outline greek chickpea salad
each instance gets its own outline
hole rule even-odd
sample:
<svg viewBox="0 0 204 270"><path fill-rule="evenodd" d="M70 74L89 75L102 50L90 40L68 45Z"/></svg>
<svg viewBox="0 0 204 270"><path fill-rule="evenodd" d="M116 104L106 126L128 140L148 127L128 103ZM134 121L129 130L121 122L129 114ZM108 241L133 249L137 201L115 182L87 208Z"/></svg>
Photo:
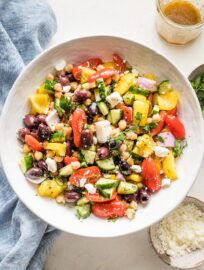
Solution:
<svg viewBox="0 0 204 270"><path fill-rule="evenodd" d="M169 185L178 178L175 165L176 159L180 157L186 144L184 126L179 119L177 109L179 98L177 93L169 80L158 81L153 74L140 74L135 67L131 66L118 55L114 54L111 62L104 62L99 58L93 58L79 64L75 65L60 61L56 65L54 73L49 74L33 95L29 96L30 110L23 119L24 127L18 130L18 139L21 143L24 156L20 162L20 168L26 180L37 185L37 192L39 196L52 198L59 204L75 206L76 216L81 219L87 218L91 213L100 218L113 219L124 216L133 220L139 205L147 205L152 194Z"/></svg>

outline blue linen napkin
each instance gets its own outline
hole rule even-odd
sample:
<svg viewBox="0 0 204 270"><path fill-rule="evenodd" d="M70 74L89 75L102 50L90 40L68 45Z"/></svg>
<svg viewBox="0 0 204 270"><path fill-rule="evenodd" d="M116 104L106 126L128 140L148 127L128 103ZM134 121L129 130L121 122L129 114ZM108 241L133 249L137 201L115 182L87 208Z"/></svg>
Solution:
<svg viewBox="0 0 204 270"><path fill-rule="evenodd" d="M56 20L52 10L44 0L0 0L0 110L11 87L16 78L27 63L45 48L56 30ZM60 232L45 223L28 210L17 197L10 187L1 168L0 171L0 270L9 270L42 269L46 257L54 240Z"/></svg>

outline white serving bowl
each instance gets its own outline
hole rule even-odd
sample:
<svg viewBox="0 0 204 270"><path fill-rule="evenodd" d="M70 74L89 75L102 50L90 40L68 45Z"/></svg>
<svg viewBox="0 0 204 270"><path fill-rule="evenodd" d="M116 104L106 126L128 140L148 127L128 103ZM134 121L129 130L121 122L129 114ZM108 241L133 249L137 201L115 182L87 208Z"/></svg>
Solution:
<svg viewBox="0 0 204 270"><path fill-rule="evenodd" d="M177 206L184 198L195 180L201 164L203 152L204 137L203 130L203 122L200 107L197 98L188 81L175 65L171 63L168 59L147 47L135 42L117 37L105 36L97 36L76 39L61 44L44 52L29 64L18 78L11 90L7 99L2 113L0 138L1 144L1 157L3 166L9 182L13 189L26 206L38 216L48 223L59 229L67 232L84 236L95 237L112 237L119 236L135 232L149 226L162 218ZM18 166L19 161L22 156L19 150L19 144L16 138L16 132L18 128L22 127L22 119L29 109L28 98L42 82L45 78L46 74L53 70L56 63L60 60L65 60L71 63L78 63L91 57L100 57L104 60L110 60L113 53L117 53L132 65L136 66L139 71L154 73L161 80L166 79L170 79L175 89L177 89L180 95L179 116L183 122L186 128L188 147L185 149L184 154L177 163L177 168L179 179L173 183L170 188L166 188L153 195L148 206L139 209L135 219L131 221L125 218L119 220L115 223L100 219L92 216L85 220L78 220L74 214L74 211L66 206L59 205L53 200L36 196L36 192L33 186L25 180Z"/></svg>

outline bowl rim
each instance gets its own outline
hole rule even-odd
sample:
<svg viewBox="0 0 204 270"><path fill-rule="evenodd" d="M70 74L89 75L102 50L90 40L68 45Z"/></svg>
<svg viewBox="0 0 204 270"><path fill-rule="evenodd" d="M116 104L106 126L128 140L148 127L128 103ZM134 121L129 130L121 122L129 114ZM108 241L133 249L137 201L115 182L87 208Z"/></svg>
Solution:
<svg viewBox="0 0 204 270"><path fill-rule="evenodd" d="M124 41L125 42L130 42L143 48L150 51L150 52L159 56L166 60L169 64L173 66L175 70L183 80L184 80L191 90L191 93L194 98L195 105L199 108L199 114L197 120L201 129L202 136L202 152L200 155L200 159L197 170L194 175L194 179L188 189L178 202L175 206L171 207L167 213L153 221L143 227L136 230L135 229L127 230L121 233L113 233L113 235L93 235L89 233L80 232L73 230L66 230L63 228L58 227L52 222L45 220L44 217L40 216L35 209L35 207L27 206L27 200L23 196L19 196L9 176L9 172L6 168L6 165L3 156L3 151L0 147L0 158L5 175L11 187L16 194L19 199L24 203L29 210L42 220L48 224L62 231L76 235L85 237L98 238L109 238L122 236L127 235L138 232L147 228L156 223L167 215L177 207L183 200L186 196L195 181L200 170L203 158L204 152L204 131L203 120L201 111L199 103L196 95L190 83L187 78L168 57L154 49L140 42L128 38L124 38L119 36L107 35L92 35L90 36L84 36L64 41L47 49L42 52L36 57L26 66L22 70L15 81L8 94L5 102L3 107L0 119L0 129L6 119L6 117L8 110L9 104L16 86L25 72L29 72L34 64L42 57L46 57L52 50L56 50L62 46L64 46L70 42L79 41L83 42L83 40L93 39L97 38L99 39L108 38L112 38ZM0 133L0 138L2 136Z"/></svg>

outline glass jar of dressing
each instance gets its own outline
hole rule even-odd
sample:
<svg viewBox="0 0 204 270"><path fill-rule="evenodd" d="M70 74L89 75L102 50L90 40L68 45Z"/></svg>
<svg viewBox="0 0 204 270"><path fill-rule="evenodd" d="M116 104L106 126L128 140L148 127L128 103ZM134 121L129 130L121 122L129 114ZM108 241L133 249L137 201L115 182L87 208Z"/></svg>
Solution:
<svg viewBox="0 0 204 270"><path fill-rule="evenodd" d="M204 0L161 0L156 0L157 5L156 24L157 30L160 36L170 43L179 44L185 44L199 36L201 32L204 21Z"/></svg>

